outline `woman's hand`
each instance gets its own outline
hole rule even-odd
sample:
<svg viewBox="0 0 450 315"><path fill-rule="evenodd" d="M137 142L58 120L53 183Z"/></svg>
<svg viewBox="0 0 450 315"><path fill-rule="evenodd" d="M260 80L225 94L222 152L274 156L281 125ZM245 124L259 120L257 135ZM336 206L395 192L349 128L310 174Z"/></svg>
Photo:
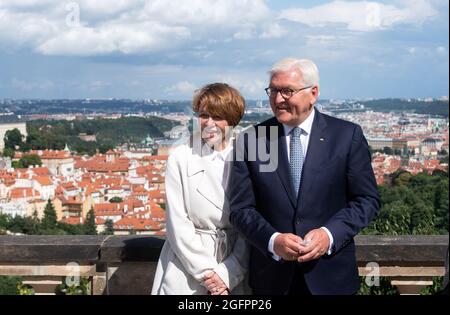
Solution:
<svg viewBox="0 0 450 315"><path fill-rule="evenodd" d="M212 272L206 274L203 279L205 287L208 289L212 296L213 295L228 295L229 291L227 287L223 281L218 275L217 273L212 271Z"/></svg>

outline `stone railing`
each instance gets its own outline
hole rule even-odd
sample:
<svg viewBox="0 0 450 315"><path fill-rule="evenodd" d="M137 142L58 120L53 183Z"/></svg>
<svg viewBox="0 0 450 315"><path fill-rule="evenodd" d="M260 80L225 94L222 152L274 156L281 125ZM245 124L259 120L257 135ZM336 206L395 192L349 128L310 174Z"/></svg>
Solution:
<svg viewBox="0 0 450 315"><path fill-rule="evenodd" d="M64 281L70 285L81 276L89 278L91 294L97 295L108 294L146 294L150 293L157 262L164 239L150 236L0 236L0 275L21 276L26 284L31 285L37 294L54 294L56 287ZM448 235L440 236L359 236L355 237L357 259L361 276L382 276L388 277L401 294L418 294L423 287L432 284L432 277L444 275L449 239Z"/></svg>

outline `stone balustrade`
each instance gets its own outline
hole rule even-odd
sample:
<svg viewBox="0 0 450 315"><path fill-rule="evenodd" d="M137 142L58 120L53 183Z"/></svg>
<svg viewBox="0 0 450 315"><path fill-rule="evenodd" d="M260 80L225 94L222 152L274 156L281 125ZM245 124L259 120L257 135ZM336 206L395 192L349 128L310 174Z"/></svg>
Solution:
<svg viewBox="0 0 450 315"><path fill-rule="evenodd" d="M26 284L31 285L37 294L54 294L56 287L64 281L68 284L73 284L80 276L89 278L91 294L95 295L112 294L146 294L150 293L157 262L164 239L151 236L9 236L0 236L0 275L21 276ZM423 287L432 284L432 277L444 276L449 240L448 234L436 236L357 236L355 240L357 257L360 275L375 280L374 276L388 277L392 285L396 286L401 294L418 294Z"/></svg>

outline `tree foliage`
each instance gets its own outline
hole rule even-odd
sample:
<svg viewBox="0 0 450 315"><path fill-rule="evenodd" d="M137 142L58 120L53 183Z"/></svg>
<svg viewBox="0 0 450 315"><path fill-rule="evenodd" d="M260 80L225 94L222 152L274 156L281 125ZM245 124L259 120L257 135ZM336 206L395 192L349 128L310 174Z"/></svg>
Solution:
<svg viewBox="0 0 450 315"><path fill-rule="evenodd" d="M104 232L102 233L105 235L113 235L114 233L114 224L112 220L108 219L105 222L105 227L106 227Z"/></svg>
<svg viewBox="0 0 450 315"><path fill-rule="evenodd" d="M46 206L44 210L44 216L42 220L41 227L44 230L53 230L57 228L57 215L53 205L50 199L49 199Z"/></svg>
<svg viewBox="0 0 450 315"><path fill-rule="evenodd" d="M117 197L116 195L116 197L112 197L109 201L111 203L118 203L123 202L123 199L121 197Z"/></svg>
<svg viewBox="0 0 450 315"><path fill-rule="evenodd" d="M379 99L375 100L362 101L360 102L367 108L372 109L376 111L389 112L395 111L400 112L408 112L406 111L414 112L420 114L425 114L438 115L448 117L449 115L449 102L444 100L434 100L431 102L416 100L390 99Z"/></svg>
<svg viewBox="0 0 450 315"><path fill-rule="evenodd" d="M23 142L24 137L21 133L17 128L14 128L14 129L6 131L3 141L4 141L4 146L5 148L9 148L15 151L17 147L18 149Z"/></svg>
<svg viewBox="0 0 450 315"><path fill-rule="evenodd" d="M63 150L66 144L73 150L80 154L94 155L97 151L104 153L120 144L129 143L139 143L148 135L154 138L162 137L164 132L168 131L178 123L157 117L149 117L145 118L135 117L127 117L118 119L101 119L74 121L52 121L40 120L32 121L27 123L27 134L26 143L31 150L48 149ZM80 133L96 136L96 141L85 141L79 138Z"/></svg>
<svg viewBox="0 0 450 315"><path fill-rule="evenodd" d="M381 199L381 208L378 216L362 234L412 235L448 234L449 210L448 197L449 185L448 174L438 173L431 175L424 173L420 173L416 175L412 175L406 172L398 172L392 175L392 184L379 186L379 190Z"/></svg>
<svg viewBox="0 0 450 315"><path fill-rule="evenodd" d="M28 155L24 155L19 161L11 163L14 168L27 168L30 166L41 166L42 164L41 158L38 155L34 154L26 154Z"/></svg>
<svg viewBox="0 0 450 315"><path fill-rule="evenodd" d="M84 234L91 235L97 235L97 231L95 221L95 217L94 210L91 206L91 208L87 214L86 219L84 225Z"/></svg>

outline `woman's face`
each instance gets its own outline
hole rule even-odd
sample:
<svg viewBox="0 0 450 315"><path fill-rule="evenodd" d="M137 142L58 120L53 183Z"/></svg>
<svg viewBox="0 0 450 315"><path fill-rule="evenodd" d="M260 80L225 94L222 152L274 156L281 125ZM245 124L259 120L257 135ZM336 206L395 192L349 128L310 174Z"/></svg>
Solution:
<svg viewBox="0 0 450 315"><path fill-rule="evenodd" d="M211 116L208 111L206 107L202 107L198 113L201 130L201 137L209 146L220 149L224 149L227 144L226 134L230 132L231 127L226 120L220 117Z"/></svg>

